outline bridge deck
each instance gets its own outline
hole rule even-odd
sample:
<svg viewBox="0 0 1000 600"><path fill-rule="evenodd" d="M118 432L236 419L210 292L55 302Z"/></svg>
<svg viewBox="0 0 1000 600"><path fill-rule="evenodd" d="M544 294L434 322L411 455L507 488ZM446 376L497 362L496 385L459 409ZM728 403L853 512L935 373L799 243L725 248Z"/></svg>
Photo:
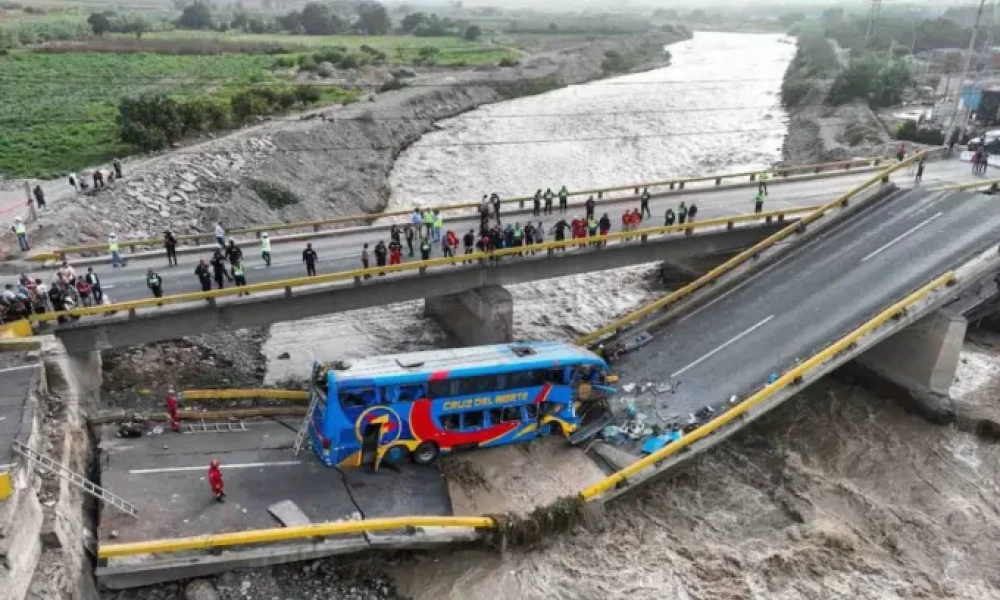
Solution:
<svg viewBox="0 0 1000 600"><path fill-rule="evenodd" d="M916 190L899 192L878 206L786 256L767 269L666 328L656 339L620 364L621 382L653 383L647 392L636 396L636 407L653 422L683 418L703 406L724 404L733 394L744 397L765 384L770 373L781 372L805 359L901 297L999 239L995 224L1000 216L1000 207L991 196L961 192L931 192ZM657 391L670 385L675 391Z"/></svg>

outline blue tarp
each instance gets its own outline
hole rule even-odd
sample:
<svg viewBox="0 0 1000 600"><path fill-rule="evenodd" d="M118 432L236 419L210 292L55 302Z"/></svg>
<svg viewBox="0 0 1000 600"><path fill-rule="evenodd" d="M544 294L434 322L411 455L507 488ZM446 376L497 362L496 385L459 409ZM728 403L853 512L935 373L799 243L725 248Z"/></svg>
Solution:
<svg viewBox="0 0 1000 600"><path fill-rule="evenodd" d="M963 105L974 111L978 110L982 95L982 91L981 88L972 86L962 86L961 95Z"/></svg>

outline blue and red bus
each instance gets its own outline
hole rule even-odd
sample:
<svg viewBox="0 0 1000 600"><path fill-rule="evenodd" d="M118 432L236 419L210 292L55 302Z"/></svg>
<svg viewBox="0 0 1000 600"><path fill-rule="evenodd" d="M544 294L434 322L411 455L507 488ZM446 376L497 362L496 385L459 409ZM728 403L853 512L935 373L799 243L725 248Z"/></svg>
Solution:
<svg viewBox="0 0 1000 600"><path fill-rule="evenodd" d="M309 428L313 448L326 466L355 467L396 463L408 458L419 464L432 464L440 454L468 448L484 448L524 442L543 436L557 434L568 436L579 429L594 405L606 404L615 379L603 358L583 348L561 342L526 342L371 357L347 363L314 364L310 394L316 401Z"/></svg>

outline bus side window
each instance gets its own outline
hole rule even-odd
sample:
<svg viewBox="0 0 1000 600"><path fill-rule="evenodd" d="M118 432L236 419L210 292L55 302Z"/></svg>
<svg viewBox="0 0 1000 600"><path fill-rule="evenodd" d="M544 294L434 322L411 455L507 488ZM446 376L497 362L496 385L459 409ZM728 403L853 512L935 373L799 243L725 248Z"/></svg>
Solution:
<svg viewBox="0 0 1000 600"><path fill-rule="evenodd" d="M517 407L512 407L505 407L502 412L502 422L521 422L521 410Z"/></svg>
<svg viewBox="0 0 1000 600"><path fill-rule="evenodd" d="M524 406L527 421L532 421L537 419L538 415L538 410L537 405L533 404L529 404Z"/></svg>
<svg viewBox="0 0 1000 600"><path fill-rule="evenodd" d="M397 402L411 402L417 399L425 397L424 390L424 386L420 385L402 385L398 387L398 393Z"/></svg>
<svg viewBox="0 0 1000 600"><path fill-rule="evenodd" d="M473 411L473 412L462 413L462 429L477 429L482 428L484 421L484 413L481 411Z"/></svg>
<svg viewBox="0 0 1000 600"><path fill-rule="evenodd" d="M370 402L374 400L374 391L369 388L365 389L339 390L339 397L342 404L345 408L366 406Z"/></svg>
<svg viewBox="0 0 1000 600"><path fill-rule="evenodd" d="M547 383L561 385L565 384L565 372L563 368L551 368L544 371L544 381Z"/></svg>
<svg viewBox="0 0 1000 600"><path fill-rule="evenodd" d="M490 425L496 425L502 423L503 410L499 409L490 409L489 411Z"/></svg>
<svg viewBox="0 0 1000 600"><path fill-rule="evenodd" d="M450 414L442 416L442 425L445 430L454 430L458 429L459 425L459 416L456 414Z"/></svg>

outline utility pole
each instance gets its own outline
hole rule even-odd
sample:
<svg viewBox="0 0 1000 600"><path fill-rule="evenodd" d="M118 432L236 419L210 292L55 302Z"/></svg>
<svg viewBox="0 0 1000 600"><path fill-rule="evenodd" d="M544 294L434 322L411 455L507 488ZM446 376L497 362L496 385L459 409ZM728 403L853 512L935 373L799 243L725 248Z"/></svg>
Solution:
<svg viewBox="0 0 1000 600"><path fill-rule="evenodd" d="M980 22L984 9L986 0L980 0L976 18L966 55L962 72L958 83L953 112L948 131L944 138L945 145L951 140L958 126L958 117L963 83L967 77L975 47Z"/></svg>
<svg viewBox="0 0 1000 600"><path fill-rule="evenodd" d="M867 47L871 37L875 32L875 30L880 13L881 4L881 0L872 0L872 5L870 11L866 32L864 45Z"/></svg>
<svg viewBox="0 0 1000 600"><path fill-rule="evenodd" d="M893 38L890 42L890 46L887 55L887 66L891 65L892 61L894 57L895 44L895 40Z"/></svg>

